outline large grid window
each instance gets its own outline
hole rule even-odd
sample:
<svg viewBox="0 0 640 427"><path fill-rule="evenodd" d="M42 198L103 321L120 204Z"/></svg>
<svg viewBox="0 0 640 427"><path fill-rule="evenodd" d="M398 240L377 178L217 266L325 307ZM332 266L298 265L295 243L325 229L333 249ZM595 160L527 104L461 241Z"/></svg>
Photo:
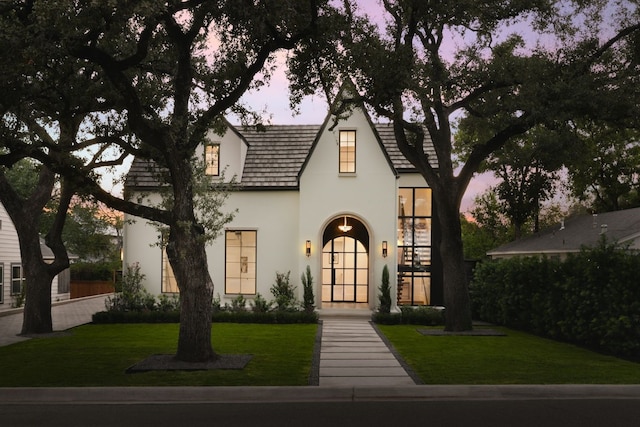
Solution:
<svg viewBox="0 0 640 427"><path fill-rule="evenodd" d="M208 176L219 176L220 174L219 160L220 148L220 144L209 144L205 146L205 174Z"/></svg>
<svg viewBox="0 0 640 427"><path fill-rule="evenodd" d="M431 190L427 188L399 188L398 226L398 304L429 305L431 297L431 255L432 205Z"/></svg>
<svg viewBox="0 0 640 427"><path fill-rule="evenodd" d="M356 131L352 130L342 130L339 134L339 173L356 173Z"/></svg>
<svg viewBox="0 0 640 427"><path fill-rule="evenodd" d="M162 249L162 275L161 292L166 293L179 293L179 288L178 288L174 273L169 261L166 253L166 249Z"/></svg>
<svg viewBox="0 0 640 427"><path fill-rule="evenodd" d="M11 264L11 295L18 295L22 293L23 288L25 280L23 273L22 264Z"/></svg>
<svg viewBox="0 0 640 427"><path fill-rule="evenodd" d="M225 234L226 239L225 244L225 258L226 262L225 275L225 294L239 294L256 295L256 267L257 245L257 231L253 230L227 230Z"/></svg>

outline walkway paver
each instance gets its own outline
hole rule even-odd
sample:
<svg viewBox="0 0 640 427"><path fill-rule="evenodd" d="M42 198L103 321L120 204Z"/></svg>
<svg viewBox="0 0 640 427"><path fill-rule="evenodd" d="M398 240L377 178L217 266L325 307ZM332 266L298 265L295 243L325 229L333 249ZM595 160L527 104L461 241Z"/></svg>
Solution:
<svg viewBox="0 0 640 427"><path fill-rule="evenodd" d="M105 310L105 300L110 295L98 295L100 296L88 297L66 301L52 305L52 322L54 331L63 331L92 321L92 315L97 312ZM23 311L12 311L12 314L6 313L0 315L0 346L4 346L29 339L28 337L19 336L22 328L23 320Z"/></svg>
<svg viewBox="0 0 640 427"><path fill-rule="evenodd" d="M319 386L399 386L414 385L414 382L401 365L367 320L359 318L347 319L342 318L338 319L325 318L323 321L319 373Z"/></svg>

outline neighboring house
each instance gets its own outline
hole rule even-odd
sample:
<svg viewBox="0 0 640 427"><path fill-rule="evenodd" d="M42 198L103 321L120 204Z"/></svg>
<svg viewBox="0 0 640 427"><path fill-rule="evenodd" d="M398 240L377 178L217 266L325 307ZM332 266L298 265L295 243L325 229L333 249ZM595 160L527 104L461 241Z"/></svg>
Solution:
<svg viewBox="0 0 640 427"><path fill-rule="evenodd" d="M232 192L222 209L228 212L238 210L233 221L227 224L222 235L207 246L208 265L214 284L214 294L227 303L240 295L250 300L258 293L271 300L270 289L278 272L291 272L291 283L297 286L298 298L302 298L301 274L310 265L317 308L376 308L384 265L389 267L393 291L392 298L400 304L425 305L443 305L441 264L436 249L439 236L435 224L431 193L422 177L400 152L395 141L392 126L387 124L373 124L365 111L356 108L332 129L334 117L329 115L322 125L267 126L265 130L230 126L222 137L210 132L206 145L196 152L207 162L207 174L215 178L224 171L225 180L235 176L239 189ZM145 286L153 294L179 292L164 250L154 245L159 239L159 230L143 219L126 216L124 231L124 264L131 265L137 263L146 278ZM142 197L158 202L158 182L152 163L135 158L127 177L124 190L130 200ZM425 148L435 163L433 148L430 143Z"/></svg>
<svg viewBox="0 0 640 427"><path fill-rule="evenodd" d="M18 236L15 227L3 205L0 202L0 311L14 308L17 302L20 301L24 283L24 268L21 262L20 250ZM53 279L51 297L53 302L70 299L70 272L67 268ZM53 252L41 241L41 250L45 261L54 259Z"/></svg>
<svg viewBox="0 0 640 427"><path fill-rule="evenodd" d="M640 208L626 210L590 215L583 215L569 219L558 225L524 238L501 246L488 252L487 255L494 259L521 256L543 255L551 258L562 259L566 258L567 254L579 252L583 247L595 247L603 236L608 242L617 243L628 246L632 250L640 250Z"/></svg>

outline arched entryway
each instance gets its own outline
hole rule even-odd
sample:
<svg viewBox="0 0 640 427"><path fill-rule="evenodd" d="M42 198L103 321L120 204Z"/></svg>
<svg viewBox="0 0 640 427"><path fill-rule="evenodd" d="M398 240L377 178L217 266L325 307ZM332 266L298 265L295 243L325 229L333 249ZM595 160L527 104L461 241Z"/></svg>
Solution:
<svg viewBox="0 0 640 427"><path fill-rule="evenodd" d="M322 303L367 303L369 298L369 234L364 224L356 218L348 216L341 216L331 221L324 230L323 237L322 264Z"/></svg>

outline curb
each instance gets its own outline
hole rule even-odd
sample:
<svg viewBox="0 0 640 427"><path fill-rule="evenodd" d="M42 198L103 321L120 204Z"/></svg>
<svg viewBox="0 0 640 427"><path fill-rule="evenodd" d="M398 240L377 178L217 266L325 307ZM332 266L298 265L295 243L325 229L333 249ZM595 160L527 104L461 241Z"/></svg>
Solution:
<svg viewBox="0 0 640 427"><path fill-rule="evenodd" d="M61 388L0 388L0 400L5 404L40 404L44 403L67 404L93 404L116 403L138 404L151 403L242 403L349 401L464 400L546 400L569 399L575 400L590 399L627 399L640 400L640 385L465 385L457 386L439 385L431 386L418 385L401 387L316 387L312 386L292 387L83 387Z"/></svg>

